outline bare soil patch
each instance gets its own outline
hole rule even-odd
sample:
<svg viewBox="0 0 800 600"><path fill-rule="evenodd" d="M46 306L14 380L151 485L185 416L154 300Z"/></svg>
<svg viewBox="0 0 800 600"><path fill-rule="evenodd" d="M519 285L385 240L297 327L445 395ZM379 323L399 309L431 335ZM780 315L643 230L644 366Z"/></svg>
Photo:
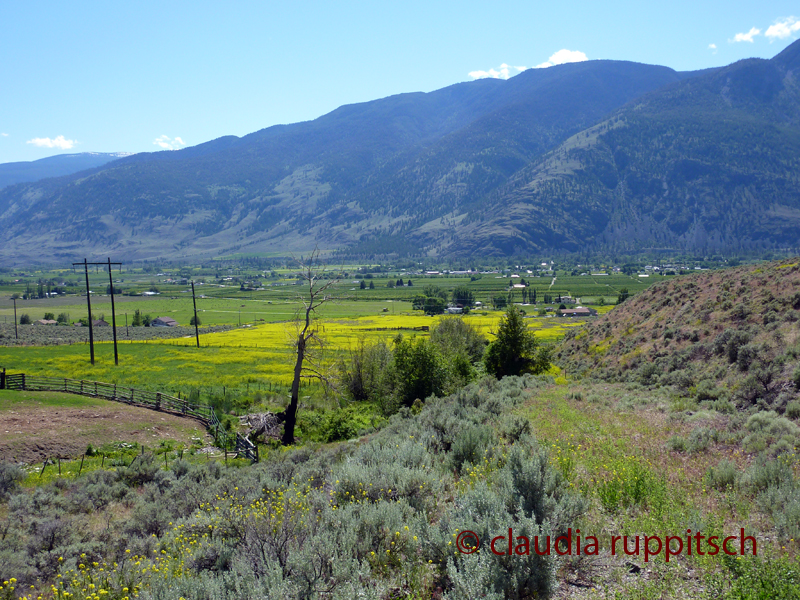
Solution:
<svg viewBox="0 0 800 600"><path fill-rule="evenodd" d="M207 435L202 425L192 420L142 408L132 407L111 402L99 404L95 401L90 406L78 407L51 406L45 403L29 400L0 411L0 460L18 463L34 463L49 457L71 458L81 455L90 444L96 447L113 442L127 442L151 447L156 446L163 440L173 440L190 446L193 438L201 438L207 443Z"/></svg>

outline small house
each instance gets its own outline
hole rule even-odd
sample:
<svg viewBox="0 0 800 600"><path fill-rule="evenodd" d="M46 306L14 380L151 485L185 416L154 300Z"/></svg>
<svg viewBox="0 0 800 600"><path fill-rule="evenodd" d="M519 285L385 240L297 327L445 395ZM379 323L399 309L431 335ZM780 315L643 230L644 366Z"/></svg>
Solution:
<svg viewBox="0 0 800 600"><path fill-rule="evenodd" d="M178 322L170 317L159 317L152 320L151 323L151 327L173 327L178 326Z"/></svg>
<svg viewBox="0 0 800 600"><path fill-rule="evenodd" d="M109 326L109 323L102 319L100 319L92 321L92 326L95 327L105 327Z"/></svg>

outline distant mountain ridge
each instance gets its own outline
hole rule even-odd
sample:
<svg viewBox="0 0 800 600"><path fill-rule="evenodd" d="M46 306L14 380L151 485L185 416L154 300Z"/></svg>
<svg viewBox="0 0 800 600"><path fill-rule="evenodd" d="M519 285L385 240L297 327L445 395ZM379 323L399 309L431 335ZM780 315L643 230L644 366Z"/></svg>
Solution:
<svg viewBox="0 0 800 600"><path fill-rule="evenodd" d="M797 79L799 47L797 41L772 60L750 60L696 73L678 73L668 68L621 61L591 61L526 71L506 81L489 79L453 85L430 93L411 93L342 107L313 121L267 128L240 138L228 136L180 151L136 154L82 173L0 189L0 226L13 234L0 243L0 256L12 261L61 260L86 255L127 254L132 260L241 253L303 251L315 246L361 253L426 253L432 255L508 255L555 251L629 250L669 246L687 250L768 248L800 245L800 199L796 183L800 173L800 98Z"/></svg>
<svg viewBox="0 0 800 600"><path fill-rule="evenodd" d="M0 164L0 189L13 184L38 181L42 179L53 177L59 177L102 166L111 161L131 155L128 153L121 152L111 153L103 153L86 152L82 153L63 154L32 161L13 162Z"/></svg>

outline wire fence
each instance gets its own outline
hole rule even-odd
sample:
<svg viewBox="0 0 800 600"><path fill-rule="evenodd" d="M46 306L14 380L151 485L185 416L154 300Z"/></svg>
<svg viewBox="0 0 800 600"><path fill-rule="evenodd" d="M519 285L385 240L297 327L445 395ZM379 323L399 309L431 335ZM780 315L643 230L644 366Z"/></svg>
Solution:
<svg viewBox="0 0 800 600"><path fill-rule="evenodd" d="M108 383L19 373L7 374L4 369L0 374L0 389L23 391L46 391L70 393L109 400L195 419L201 421L213 435L216 444L222 448L235 450L237 454L256 462L259 458L258 448L248 439L239 434L226 431L213 408L207 405L196 404L167 394Z"/></svg>

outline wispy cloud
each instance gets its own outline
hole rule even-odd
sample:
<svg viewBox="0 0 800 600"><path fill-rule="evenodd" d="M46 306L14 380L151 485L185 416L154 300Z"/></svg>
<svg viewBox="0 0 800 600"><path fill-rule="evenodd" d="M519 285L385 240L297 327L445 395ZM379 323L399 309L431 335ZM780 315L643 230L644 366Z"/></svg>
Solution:
<svg viewBox="0 0 800 600"><path fill-rule="evenodd" d="M174 150L179 149L187 144L179 137L172 139L165 135L162 135L154 140L153 144L158 146L164 149Z"/></svg>
<svg viewBox="0 0 800 600"><path fill-rule="evenodd" d="M10 135L7 133L0 133L0 136L4 137L8 137Z"/></svg>
<svg viewBox="0 0 800 600"><path fill-rule="evenodd" d="M584 52L562 49L552 55L548 61L539 64L533 67L519 66L512 66L505 63L496 68L492 68L487 71L483 70L470 71L468 75L474 79L490 78L505 79L531 68L544 68L557 65L574 62L579 62L589 60Z"/></svg>
<svg viewBox="0 0 800 600"><path fill-rule="evenodd" d="M496 69L492 68L487 71L479 70L470 72L469 76L475 79L489 78L506 79L514 75L527 69L525 66L511 66L503 63Z"/></svg>
<svg viewBox="0 0 800 600"><path fill-rule="evenodd" d="M732 43L745 42L754 43L754 37L760 34L761 30L757 28L753 27L746 33L737 33L733 38L728 41Z"/></svg>
<svg viewBox="0 0 800 600"><path fill-rule="evenodd" d="M784 39L800 31L800 20L793 16L776 20L775 23L766 30L765 35L772 42L778 39Z"/></svg>
<svg viewBox="0 0 800 600"><path fill-rule="evenodd" d="M49 138L34 138L25 142L28 144L32 144L39 147L54 148L65 150L73 148L78 142L74 140L66 139L62 134L53 139Z"/></svg>
<svg viewBox="0 0 800 600"><path fill-rule="evenodd" d="M565 49L561 49L549 57L548 61L538 64L533 68L545 68L557 65L568 63L580 62L588 60L588 58L586 54L580 51L576 51Z"/></svg>

